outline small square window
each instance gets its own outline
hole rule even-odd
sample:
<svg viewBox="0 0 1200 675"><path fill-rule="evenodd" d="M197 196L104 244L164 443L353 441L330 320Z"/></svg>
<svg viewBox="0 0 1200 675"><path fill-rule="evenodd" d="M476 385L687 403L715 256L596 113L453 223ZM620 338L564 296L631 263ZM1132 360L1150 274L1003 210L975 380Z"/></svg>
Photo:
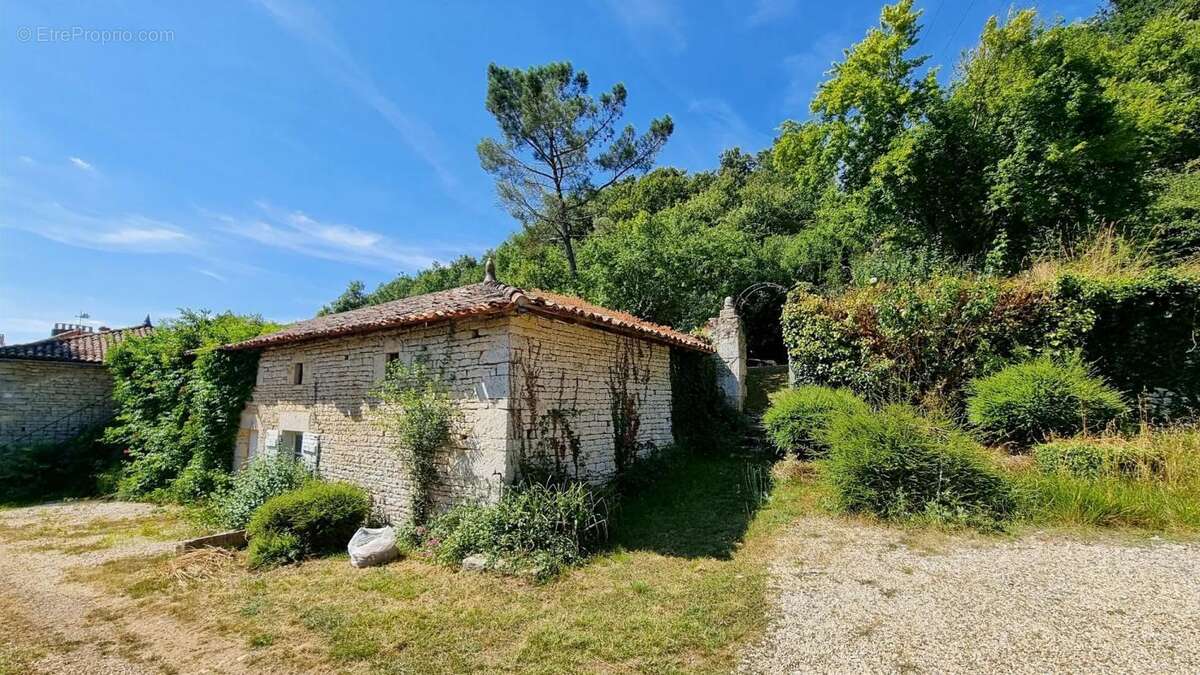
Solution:
<svg viewBox="0 0 1200 675"><path fill-rule="evenodd" d="M399 359L399 352L390 352L386 354L386 362L390 364L391 363Z"/></svg>
<svg viewBox="0 0 1200 675"><path fill-rule="evenodd" d="M283 431L280 436L280 447L282 451L290 453L293 459L300 459L303 453L303 440L304 436L303 432L289 431Z"/></svg>
<svg viewBox="0 0 1200 675"><path fill-rule="evenodd" d="M292 383L298 385L303 384L304 370L304 364L298 362L293 365L293 372Z"/></svg>

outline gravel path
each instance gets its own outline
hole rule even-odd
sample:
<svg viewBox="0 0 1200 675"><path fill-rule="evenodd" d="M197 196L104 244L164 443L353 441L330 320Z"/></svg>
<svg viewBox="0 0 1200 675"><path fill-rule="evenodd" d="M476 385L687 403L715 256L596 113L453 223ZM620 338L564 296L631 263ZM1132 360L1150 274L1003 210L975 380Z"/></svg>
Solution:
<svg viewBox="0 0 1200 675"><path fill-rule="evenodd" d="M1063 535L1037 534L1013 540L963 536L936 537L824 518L799 520L781 543L780 555L772 567L771 593L775 617L766 637L743 654L740 672L1115 672L1200 672L1200 545L1108 538L1084 541Z"/></svg>
<svg viewBox="0 0 1200 675"><path fill-rule="evenodd" d="M219 636L204 633L162 614L141 611L130 598L107 595L90 585L72 582L66 577L73 568L95 566L111 560L157 555L174 549L174 542L153 541L133 536L105 549L71 554L47 548L46 544L63 544L63 535L48 539L2 536L7 534L78 529L96 521L111 523L155 515L159 506L116 502L80 501L0 511L0 633L0 658L5 646L37 655L32 663L22 664L19 672L52 673L122 674L167 673L225 673L245 671L247 656L244 648Z"/></svg>

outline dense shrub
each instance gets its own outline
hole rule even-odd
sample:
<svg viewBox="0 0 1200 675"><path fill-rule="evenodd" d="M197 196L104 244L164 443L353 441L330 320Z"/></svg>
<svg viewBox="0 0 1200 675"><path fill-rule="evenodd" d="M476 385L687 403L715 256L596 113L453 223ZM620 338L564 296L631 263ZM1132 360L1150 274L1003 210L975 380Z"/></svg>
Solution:
<svg viewBox="0 0 1200 675"><path fill-rule="evenodd" d="M823 469L823 475L833 492L840 507L850 512L867 512L890 518L923 517L976 524L988 524L1008 516L1014 507L1013 491L979 447L961 432L940 427L922 418L908 407L892 405L877 413L863 412L834 416L827 433L831 454Z"/></svg>
<svg viewBox="0 0 1200 675"><path fill-rule="evenodd" d="M436 557L442 562L455 563L472 554L485 554L494 561L530 571L539 578L549 578L567 566L577 563L608 537L608 503L587 486L577 483L569 486L532 484L507 492L495 505L461 505L438 517L429 527L426 543L434 549Z"/></svg>
<svg viewBox="0 0 1200 675"><path fill-rule="evenodd" d="M1132 400L1145 398L1148 413L1155 418L1178 418L1200 411L1200 350L1194 349L1193 337L1200 329L1200 283L1193 268L1156 268L1144 262L1119 258L1125 253L1101 253L1072 262L1041 266L1030 273L1009 279L937 276L921 283L876 284L827 298L800 289L792 293L783 313L783 328L797 382L849 387L866 397L924 403L932 399L958 406L968 380L993 373L1010 362L1044 354L1062 357L1079 350L1106 380Z"/></svg>
<svg viewBox="0 0 1200 675"><path fill-rule="evenodd" d="M358 487L342 483L329 483L313 481L298 489L271 498L254 513L247 528L252 562L257 565L273 562L287 562L311 555L328 553L344 549L353 534L366 520L369 514L370 500L365 491Z"/></svg>
<svg viewBox="0 0 1200 675"><path fill-rule="evenodd" d="M1035 446L1033 453L1038 469L1045 473L1062 473L1085 478L1102 476L1154 478L1163 475L1166 469L1166 458L1163 447L1153 444L1145 445L1127 442L1117 439L1092 439L1083 438L1055 441Z"/></svg>
<svg viewBox="0 0 1200 675"><path fill-rule="evenodd" d="M124 340L109 351L105 362L113 377L117 415L107 431L105 439L126 449L128 458L120 483L120 495L129 498L158 498L189 502L205 496L220 486L230 467L239 417L252 390L257 370L257 356L253 351L221 352L216 347L274 330L276 326L256 317L185 311L179 319L164 324L147 336Z"/></svg>
<svg viewBox="0 0 1200 675"><path fill-rule="evenodd" d="M119 451L100 440L100 428L85 431L75 438L61 443L43 443L0 447L0 503L18 503L67 497L77 497L104 494L103 489L111 486L100 484L99 478L119 461Z"/></svg>
<svg viewBox="0 0 1200 675"><path fill-rule="evenodd" d="M1200 435L1195 428L1182 427L1164 430L1145 431L1131 438L1116 437L1080 438L1040 445L1035 449L1036 469L1019 474L1024 509L1031 520L1045 523L1192 530L1200 527Z"/></svg>
<svg viewBox="0 0 1200 675"><path fill-rule="evenodd" d="M827 299L801 290L793 293L783 312L783 328L797 382L849 388L871 399L921 402L931 398L956 402L966 381L980 373L990 372L1034 346L1042 346L1056 322L1050 292L1030 284L997 280L939 276L925 283L872 286Z"/></svg>
<svg viewBox="0 0 1200 675"><path fill-rule="evenodd" d="M1047 355L1027 362L1007 367L993 375L975 380L970 384L967 405L967 417L971 424L990 440L1012 442L1023 445L1045 440L1053 436L1070 436L1088 428L1101 429L1128 410L1119 393L1099 378L1092 376L1086 366L1076 357L1057 362Z"/></svg>
<svg viewBox="0 0 1200 675"><path fill-rule="evenodd" d="M774 445L783 453L804 456L824 455L829 449L824 437L832 415L870 412L868 404L848 389L836 389L815 385L802 385L796 388L779 392L771 397L771 404L763 417L763 423Z"/></svg>
<svg viewBox="0 0 1200 675"><path fill-rule="evenodd" d="M284 453L276 457L257 457L235 475L227 487L217 493L212 500L212 509L215 520L223 527L238 529L246 527L255 511L271 498L297 488L312 478L312 473L303 465Z"/></svg>

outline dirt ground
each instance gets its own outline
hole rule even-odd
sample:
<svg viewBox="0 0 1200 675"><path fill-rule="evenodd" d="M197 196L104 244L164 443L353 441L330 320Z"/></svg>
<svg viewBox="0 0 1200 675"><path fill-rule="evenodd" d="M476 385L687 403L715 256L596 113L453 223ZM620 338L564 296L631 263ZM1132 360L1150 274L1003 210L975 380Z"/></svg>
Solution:
<svg viewBox="0 0 1200 675"><path fill-rule="evenodd" d="M95 587L70 580L70 571L120 559L161 554L173 550L175 535L186 532L183 528L162 529L159 522L173 522L162 508L145 504L91 501L57 504L0 511L0 612L0 673L243 673L249 655L242 646L157 613L140 612L130 598L104 594Z"/></svg>
<svg viewBox="0 0 1200 675"><path fill-rule="evenodd" d="M772 621L766 636L744 650L737 670L748 672L1200 672L1200 544L1114 535L1086 538L1059 533L1030 534L1014 538L919 533L809 515L795 522L778 543L769 590ZM176 513L152 505L111 502L79 502L0 511L0 673L231 673L272 671L244 641L212 632L213 622L185 621L140 605L135 595L107 593L98 585L77 581L79 573L111 561L162 555L190 532Z"/></svg>
<svg viewBox="0 0 1200 675"><path fill-rule="evenodd" d="M1015 539L919 534L827 518L807 517L792 526L771 569L772 625L763 641L744 652L739 671L761 673L800 672L1097 672L1196 673L1200 667L1200 544L1113 535L1087 539L1060 533L1029 534Z"/></svg>

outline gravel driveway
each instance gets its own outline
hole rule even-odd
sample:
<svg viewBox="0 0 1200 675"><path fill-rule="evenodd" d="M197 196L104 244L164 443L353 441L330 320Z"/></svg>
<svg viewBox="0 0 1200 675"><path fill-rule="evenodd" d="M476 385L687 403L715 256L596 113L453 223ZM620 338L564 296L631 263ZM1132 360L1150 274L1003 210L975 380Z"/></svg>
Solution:
<svg viewBox="0 0 1200 675"><path fill-rule="evenodd" d="M919 535L899 530L823 518L806 518L796 523L780 545L781 553L772 567L771 593L775 617L766 637L743 654L740 672L1115 672L1200 672L1200 545L1112 537L1084 540L1059 534L1034 534L1015 539Z"/></svg>
<svg viewBox="0 0 1200 675"><path fill-rule="evenodd" d="M69 580L71 570L94 567L109 561L158 555L173 550L175 542L134 532L108 542L106 533L141 522L158 520L164 511L154 505L116 502L80 501L0 511L0 643L0 673L70 673L109 675L134 675L164 673L234 673L244 671L248 659L244 646L198 630L163 614L140 612L137 603L126 597L108 595L93 586Z"/></svg>

